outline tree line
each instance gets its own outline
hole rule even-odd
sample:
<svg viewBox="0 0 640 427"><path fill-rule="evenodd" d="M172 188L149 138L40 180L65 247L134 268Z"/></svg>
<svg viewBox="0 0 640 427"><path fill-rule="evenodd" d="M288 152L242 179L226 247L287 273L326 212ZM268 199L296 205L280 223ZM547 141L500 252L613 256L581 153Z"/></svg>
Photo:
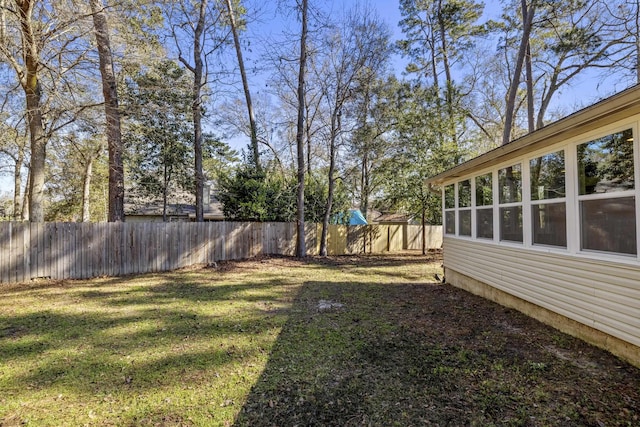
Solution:
<svg viewBox="0 0 640 427"><path fill-rule="evenodd" d="M212 187L229 219L263 221L294 221L298 223L298 256L304 256L304 221L322 222L321 253L325 255L328 224L348 218L348 208L412 214L424 224L440 222L440 195L424 184L426 178L538 128L568 112L553 108L553 100L587 74L605 87L603 96L620 87L605 88L613 75L618 85L629 86L640 80L640 0L516 0L499 3L501 10L488 18L483 3L470 0L399 0L401 39L392 43L391 29L370 5L354 1L347 6L312 0L281 0L274 6L251 0L88 0L0 0L0 170L13 175L13 199L3 209L5 217L26 220L124 221L126 203L160 202L165 218L171 201L186 199L194 202L196 221L204 220L205 186ZM270 21L289 23L273 37L254 37L257 28L274 26ZM234 151L228 143L241 137L248 142L245 150ZM393 58L400 55L406 66L402 75L395 74Z"/></svg>

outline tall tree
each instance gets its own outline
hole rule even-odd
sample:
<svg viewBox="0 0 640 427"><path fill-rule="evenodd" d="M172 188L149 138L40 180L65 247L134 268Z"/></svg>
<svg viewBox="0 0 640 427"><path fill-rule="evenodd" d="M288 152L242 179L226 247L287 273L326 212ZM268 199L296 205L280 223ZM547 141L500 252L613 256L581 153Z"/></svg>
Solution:
<svg viewBox="0 0 640 427"><path fill-rule="evenodd" d="M135 184L133 193L148 200L162 199L163 217L167 221L167 208L169 199L173 192L192 190L192 165L193 155L190 146L190 139L193 133L188 121L191 109L191 86L184 69L172 61L163 61L150 70L141 72L128 82L125 100L127 128L126 137L131 174Z"/></svg>
<svg viewBox="0 0 640 427"><path fill-rule="evenodd" d="M239 35L239 31L232 4L232 0L225 0L231 29L233 36L235 49L242 81L249 121L250 133L250 144L252 156L252 159L258 172L261 170L258 143L258 136L257 127L250 90L244 63Z"/></svg>
<svg viewBox="0 0 640 427"><path fill-rule="evenodd" d="M26 151L28 138L26 134L26 130L21 126L11 126L7 123L0 122L0 131L3 136L3 141L0 145L0 156L11 159L12 165L14 182L13 201L12 211L14 220L18 220L23 219L23 205L22 178L23 168L27 159L27 155Z"/></svg>
<svg viewBox="0 0 640 427"><path fill-rule="evenodd" d="M526 59L530 36L532 28L535 11L535 0L529 0L529 4L526 0L521 0L522 31L518 52L516 57L514 69L507 95L504 130L503 132L502 145L510 143L511 139L516 101L516 97L522 77L522 70Z"/></svg>
<svg viewBox="0 0 640 427"><path fill-rule="evenodd" d="M14 18L17 25L19 42L10 41L6 26L3 26L3 39L0 45L0 50L6 61L10 63L17 75L25 96L27 121L29 130L31 158L30 165L30 188L29 219L34 222L44 222L44 210L43 201L45 177L46 139L43 121L42 88L40 81L40 75L44 65L41 59L43 44L49 38L55 36L47 31L34 15L37 0L14 0L13 8L2 8L13 16L4 19Z"/></svg>
<svg viewBox="0 0 640 427"><path fill-rule="evenodd" d="M599 69L612 67L626 47L617 22L607 13L601 1L587 2L575 0L551 6L547 5L543 10L544 16L533 30L535 37L544 42L541 51L532 53L532 59L540 75L532 78L539 83L539 103L536 115L536 129L544 126L547 111L552 101L562 89L570 84L588 69Z"/></svg>
<svg viewBox="0 0 640 427"><path fill-rule="evenodd" d="M204 206L203 191L204 187L203 158L203 88L207 85L208 61L211 55L216 52L226 43L228 32L218 3L202 0L194 2L187 0L182 0L173 4L168 13L168 17L179 60L193 75L192 93L192 108L194 165L196 210L196 221L201 222L204 217Z"/></svg>
<svg viewBox="0 0 640 427"><path fill-rule="evenodd" d="M116 79L111 48L109 26L105 8L102 0L90 0L91 9L98 52L106 121L106 132L109 157L109 175L108 218L109 222L119 222L124 221L124 172L122 155L123 151ZM91 176L92 162L87 162L87 177ZM88 208L82 212L84 221L84 214L88 215ZM89 183L85 183L85 190L89 189Z"/></svg>
<svg viewBox="0 0 640 427"><path fill-rule="evenodd" d="M104 150L106 141L100 129L99 120L95 117L87 117L87 119L77 123L72 132L65 132L51 138L49 145L49 154L47 160L48 176L46 194L50 201L45 217L46 221L80 221L84 222L107 219L108 205L107 191L97 191L102 185L101 179L108 183L107 169L102 167Z"/></svg>
<svg viewBox="0 0 640 427"><path fill-rule="evenodd" d="M393 110L395 107L391 101L395 96L395 92L399 90L399 81L394 77L375 76L375 78L363 80L359 79L354 94L355 98L353 109L355 130L350 135L348 144L351 167L347 170L354 194L354 199L359 201L360 210L366 215L371 205L373 195L379 191L388 174L385 173L387 168L394 168L394 164L390 160L390 153L392 149L392 134L396 124L396 118Z"/></svg>
<svg viewBox="0 0 640 427"><path fill-rule="evenodd" d="M423 83L429 82L437 96L434 101L443 121L450 126L442 129L444 138L449 138L458 143L457 117L459 113L462 95L459 86L454 80L453 67L462 60L473 45L476 37L486 32L485 26L477 24L483 10L483 4L470 0L400 0L402 19L399 24L406 38L398 42L399 49L411 60L406 70L417 75ZM456 155L456 163L461 160L461 155Z"/></svg>
<svg viewBox="0 0 640 427"><path fill-rule="evenodd" d="M370 9L360 8L355 6L345 17L342 23L327 35L326 60L322 63L320 80L324 82L322 85L326 108L329 116L327 132L329 158L328 179L328 196L320 242L320 256L326 256L328 229L331 216L336 177L337 156L340 141L343 137L343 115L347 115L347 105L354 100L354 94L359 81L366 82L373 80L376 70L384 69L389 51L389 32L385 25L376 17Z"/></svg>
<svg viewBox="0 0 640 427"><path fill-rule="evenodd" d="M298 54L298 47L287 43L276 43L269 51L270 62L274 70L273 76L268 83L274 96L279 103L282 119L276 122L281 140L266 146L273 151L274 146L282 145L282 149L288 151L292 160L291 166L295 171L297 162L296 143L296 137L298 105L298 93L299 59L291 55L292 50ZM314 168L321 167L322 163L321 157L325 151L321 145L319 135L324 126L321 122L322 112L321 104L323 100L321 88L323 82L319 81L314 73L307 73L305 78L304 95L304 136L307 176L311 176ZM313 69L319 50L312 40L308 44L306 51L306 69ZM296 43L300 43L298 37L292 35L288 38L296 37ZM264 127L259 128L264 132Z"/></svg>
<svg viewBox="0 0 640 427"><path fill-rule="evenodd" d="M96 105L87 94L92 92L91 81L81 74L90 45L85 35L88 31L86 10L71 2L56 0L13 0L4 4L1 26L0 58L12 68L23 95L25 103L25 116L29 133L30 146L29 191L29 221L40 222L44 220L46 148L49 141L56 132L74 122L83 111Z"/></svg>
<svg viewBox="0 0 640 427"><path fill-rule="evenodd" d="M508 62L513 62L513 69L510 73L510 83L506 98L504 120L503 145L518 135L516 125L519 108L525 102L527 128L529 132L544 126L547 113L552 101L560 91L588 69L610 68L622 60L628 48L624 39L621 21L607 11L609 7L599 1L587 2L576 0L558 3L521 0L518 12L506 9L503 17L504 43L499 50L504 50ZM516 35L508 35L516 28ZM525 90L521 90L523 81L526 85Z"/></svg>
<svg viewBox="0 0 640 427"><path fill-rule="evenodd" d="M418 84L404 83L399 89L393 102L397 125L394 134L396 151L391 154L395 168L387 170L384 192L386 196L383 202L388 209L399 210L415 214L421 219L423 240L422 253L426 252L425 228L427 223L435 224L440 223L441 204L439 195L435 195L425 183L427 178L456 165L453 153L457 153L460 148L451 141L443 140L440 136L441 131L439 127L448 127L448 123L443 123L438 109L434 107L436 94L431 87Z"/></svg>
<svg viewBox="0 0 640 427"><path fill-rule="evenodd" d="M301 28L300 37L300 49L297 94L297 115L296 138L297 164L297 203L296 220L297 224L296 255L299 259L306 256L305 207L304 191L305 177L304 133L305 107L305 89L307 50L308 20L308 0L301 0L298 4L300 11Z"/></svg>

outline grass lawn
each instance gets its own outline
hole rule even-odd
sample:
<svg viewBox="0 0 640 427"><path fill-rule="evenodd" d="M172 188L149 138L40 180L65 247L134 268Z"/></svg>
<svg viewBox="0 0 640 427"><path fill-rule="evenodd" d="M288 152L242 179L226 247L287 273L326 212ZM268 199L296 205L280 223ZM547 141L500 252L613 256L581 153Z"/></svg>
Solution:
<svg viewBox="0 0 640 427"><path fill-rule="evenodd" d="M408 255L311 259L304 262L282 258L223 263L217 268L129 277L0 286L0 426L26 425L93 426L212 426L411 425L640 426L640 371L605 352L517 313L447 285L433 284L433 273L441 271L438 258Z"/></svg>

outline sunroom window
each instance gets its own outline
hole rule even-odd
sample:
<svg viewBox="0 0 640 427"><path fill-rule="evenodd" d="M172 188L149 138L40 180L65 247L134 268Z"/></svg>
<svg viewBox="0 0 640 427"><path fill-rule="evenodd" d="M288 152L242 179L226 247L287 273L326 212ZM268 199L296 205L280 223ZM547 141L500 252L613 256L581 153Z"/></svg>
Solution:
<svg viewBox="0 0 640 427"><path fill-rule="evenodd" d="M480 238L493 239L493 201L492 178L492 174L490 173L475 178L476 210L476 237Z"/></svg>
<svg viewBox="0 0 640 427"><path fill-rule="evenodd" d="M581 249L626 254L637 254L635 195L634 191L635 185L633 144L634 138L632 129L627 129L577 146L578 172L578 198L580 210L581 240Z"/></svg>
<svg viewBox="0 0 640 427"><path fill-rule="evenodd" d="M459 220L458 229L459 235L464 236L471 236L471 180L466 180L458 183L458 216Z"/></svg>
<svg viewBox="0 0 640 427"><path fill-rule="evenodd" d="M456 231L455 216L455 184L450 185L446 186L444 191L445 195L444 199L445 201L445 233L454 235Z"/></svg>
<svg viewBox="0 0 640 427"><path fill-rule="evenodd" d="M565 183L565 160L564 151L558 151L530 160L530 178L532 225L532 240L534 245L538 244L563 247L567 247Z"/></svg>
<svg viewBox="0 0 640 427"><path fill-rule="evenodd" d="M500 241L523 242L522 213L522 168L521 163L498 170L498 176L500 213Z"/></svg>

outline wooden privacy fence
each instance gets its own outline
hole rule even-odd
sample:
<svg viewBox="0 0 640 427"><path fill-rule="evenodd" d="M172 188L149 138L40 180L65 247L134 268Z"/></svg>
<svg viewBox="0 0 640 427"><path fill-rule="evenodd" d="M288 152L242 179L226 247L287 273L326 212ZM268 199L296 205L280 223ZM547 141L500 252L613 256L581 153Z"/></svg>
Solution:
<svg viewBox="0 0 640 427"><path fill-rule="evenodd" d="M263 255L295 255L296 226L292 223L251 223L229 222L181 223L49 223L0 222L0 283L19 283L38 278L75 279L102 276L118 276L130 274L173 270L194 265L211 263L217 261L248 258ZM406 249L421 249L421 226L381 225L348 227L332 225L328 235L328 251L330 255L391 252ZM318 255L321 229L320 224L308 224L306 228L306 246L309 255ZM442 240L442 226L428 226L427 231L427 248L440 247Z"/></svg>

